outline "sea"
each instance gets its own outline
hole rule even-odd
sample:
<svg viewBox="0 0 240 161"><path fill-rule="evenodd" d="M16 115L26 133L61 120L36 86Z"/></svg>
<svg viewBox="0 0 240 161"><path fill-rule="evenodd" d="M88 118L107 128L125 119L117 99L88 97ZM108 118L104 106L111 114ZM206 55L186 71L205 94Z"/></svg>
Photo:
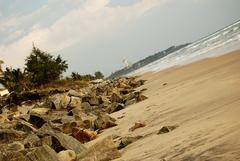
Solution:
<svg viewBox="0 0 240 161"><path fill-rule="evenodd" d="M240 20L208 36L202 38L181 49L170 54L151 63L134 71L127 75L140 74L147 72L156 72L175 66L179 66L191 63L199 60L222 55L240 49Z"/></svg>

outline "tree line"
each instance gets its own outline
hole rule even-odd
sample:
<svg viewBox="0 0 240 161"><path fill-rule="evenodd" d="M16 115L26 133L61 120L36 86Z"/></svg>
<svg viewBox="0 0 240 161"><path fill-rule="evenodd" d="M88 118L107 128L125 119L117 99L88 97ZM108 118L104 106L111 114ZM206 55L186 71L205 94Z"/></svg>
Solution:
<svg viewBox="0 0 240 161"><path fill-rule="evenodd" d="M95 72L94 75L89 74L85 75L82 75L76 72L72 72L72 73L70 77L63 78L62 74L68 69L68 65L66 60L63 60L61 56L59 55L55 57L48 53L41 50L33 45L33 46L32 50L30 54L25 60L25 65L22 72L21 68L13 69L8 67L2 72L2 76L0 78L0 83L11 92L12 91L18 92L30 90L39 86L49 84L47 83L52 83L56 81L63 80L68 80L78 81L80 80L85 81L89 81L97 79L103 79L104 75L99 71Z"/></svg>

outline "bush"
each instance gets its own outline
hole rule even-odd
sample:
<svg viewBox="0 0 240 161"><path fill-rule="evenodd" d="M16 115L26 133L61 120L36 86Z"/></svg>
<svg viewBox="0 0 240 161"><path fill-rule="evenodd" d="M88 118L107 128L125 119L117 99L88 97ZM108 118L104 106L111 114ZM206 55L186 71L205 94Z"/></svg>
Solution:
<svg viewBox="0 0 240 161"><path fill-rule="evenodd" d="M103 79L104 77L104 75L99 71L98 71L94 73L95 77L95 79Z"/></svg>
<svg viewBox="0 0 240 161"><path fill-rule="evenodd" d="M32 87L36 88L38 86L54 82L54 81L59 80L63 72L65 72L68 67L67 63L59 56L55 58L51 55L48 53L42 51L34 46L33 47L31 54L27 57L25 65L24 72L22 72L19 68L17 69L12 69L8 68L7 67L5 71L3 71L2 76L0 79L0 83L4 86L10 91L14 91L19 92L31 89Z"/></svg>
<svg viewBox="0 0 240 161"><path fill-rule="evenodd" d="M78 73L76 72L72 72L71 77L72 80L82 80L82 76Z"/></svg>
<svg viewBox="0 0 240 161"><path fill-rule="evenodd" d="M82 75L80 75L80 74L76 72L72 72L71 77L72 80L78 80L89 81L102 78L104 77L100 75L98 75L100 73L97 73L97 74L98 78L95 78L97 77L90 74Z"/></svg>
<svg viewBox="0 0 240 161"><path fill-rule="evenodd" d="M27 90L30 88L30 83L27 78L25 73L24 73L18 68L19 69L14 69L6 68L5 72L4 70L0 79L0 83L6 87L10 92L15 91L15 92L19 92Z"/></svg>
<svg viewBox="0 0 240 161"><path fill-rule="evenodd" d="M41 85L49 83L53 81L59 80L63 72L65 72L68 67L68 65L58 54L57 58L55 58L51 55L47 53L42 51L34 46L33 45L32 53L27 57L26 62L26 66L25 70L31 82L35 85Z"/></svg>

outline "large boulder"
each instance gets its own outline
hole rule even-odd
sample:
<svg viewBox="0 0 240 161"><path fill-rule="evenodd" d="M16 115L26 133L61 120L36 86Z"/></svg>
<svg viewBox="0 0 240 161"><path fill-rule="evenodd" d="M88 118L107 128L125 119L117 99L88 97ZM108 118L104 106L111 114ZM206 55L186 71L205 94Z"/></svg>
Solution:
<svg viewBox="0 0 240 161"><path fill-rule="evenodd" d="M73 107L80 107L81 105L81 99L79 97L71 96L70 102L68 106Z"/></svg>
<svg viewBox="0 0 240 161"><path fill-rule="evenodd" d="M82 143L83 143L83 144L88 142L97 138L97 133L94 131L89 130L76 127L74 128L73 129L72 136Z"/></svg>
<svg viewBox="0 0 240 161"><path fill-rule="evenodd" d="M85 152L84 152L77 157L77 161L108 161L116 159L121 157L121 155L114 143L112 138L111 136L106 138L105 138L98 142L92 146Z"/></svg>
<svg viewBox="0 0 240 161"><path fill-rule="evenodd" d="M82 152L86 151L86 148L77 140L71 136L61 133L53 133L52 135L51 133L53 144L52 146L55 151L58 152L62 151L63 150L72 150L76 152L78 154L82 153Z"/></svg>
<svg viewBox="0 0 240 161"><path fill-rule="evenodd" d="M52 102L54 107L56 110L60 110L64 108L68 108L67 107L71 100L69 96L66 94L57 94L55 95L54 95L50 98Z"/></svg>
<svg viewBox="0 0 240 161"><path fill-rule="evenodd" d="M25 134L24 132L10 129L0 129L0 144L13 143L11 142L23 140L26 136L26 132Z"/></svg>
<svg viewBox="0 0 240 161"><path fill-rule="evenodd" d="M62 161L75 161L77 156L75 152L72 150L66 150L59 152L57 155L59 160Z"/></svg>
<svg viewBox="0 0 240 161"><path fill-rule="evenodd" d="M91 105L93 106L98 105L100 104L99 99L100 98L95 95L86 95L82 97L82 102L87 102Z"/></svg>
<svg viewBox="0 0 240 161"><path fill-rule="evenodd" d="M123 98L122 97L119 93L115 92L113 92L111 96L110 101L113 102L122 103L123 102Z"/></svg>
<svg viewBox="0 0 240 161"><path fill-rule="evenodd" d="M94 121L95 128L101 130L116 126L118 124L114 123L117 121L115 119L106 114L99 114L98 118Z"/></svg>
<svg viewBox="0 0 240 161"><path fill-rule="evenodd" d="M43 146L32 149L32 151L27 153L26 157L25 155L26 161L60 161L56 152L48 146L47 145L43 145Z"/></svg>
<svg viewBox="0 0 240 161"><path fill-rule="evenodd" d="M83 93L82 92L78 92L74 90L70 89L72 90L69 90L68 94L71 98L71 96L78 97L82 97L83 95Z"/></svg>
<svg viewBox="0 0 240 161"><path fill-rule="evenodd" d="M123 109L124 109L124 104L114 102L108 106L106 110L106 112L110 113L108 114L119 111Z"/></svg>

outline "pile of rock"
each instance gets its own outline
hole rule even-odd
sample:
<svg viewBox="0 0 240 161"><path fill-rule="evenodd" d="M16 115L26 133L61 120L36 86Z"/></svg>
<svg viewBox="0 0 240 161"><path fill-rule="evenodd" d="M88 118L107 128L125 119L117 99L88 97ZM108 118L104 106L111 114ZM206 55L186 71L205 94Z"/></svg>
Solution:
<svg viewBox="0 0 240 161"><path fill-rule="evenodd" d="M76 90L72 89L58 90L32 91L18 94L13 93L1 99L0 105L1 109L0 120L0 160L37 161L53 161L90 160L93 158L102 158L98 160L109 160L121 157L111 137L106 138L89 149L85 148L83 144L97 138L98 133L103 130L117 125L115 119L109 116L109 114L123 109L127 106L148 99L142 93L142 91L136 91L136 88L142 86L145 81L132 78L120 78L105 81L101 80L90 82L88 86L84 88Z"/></svg>

